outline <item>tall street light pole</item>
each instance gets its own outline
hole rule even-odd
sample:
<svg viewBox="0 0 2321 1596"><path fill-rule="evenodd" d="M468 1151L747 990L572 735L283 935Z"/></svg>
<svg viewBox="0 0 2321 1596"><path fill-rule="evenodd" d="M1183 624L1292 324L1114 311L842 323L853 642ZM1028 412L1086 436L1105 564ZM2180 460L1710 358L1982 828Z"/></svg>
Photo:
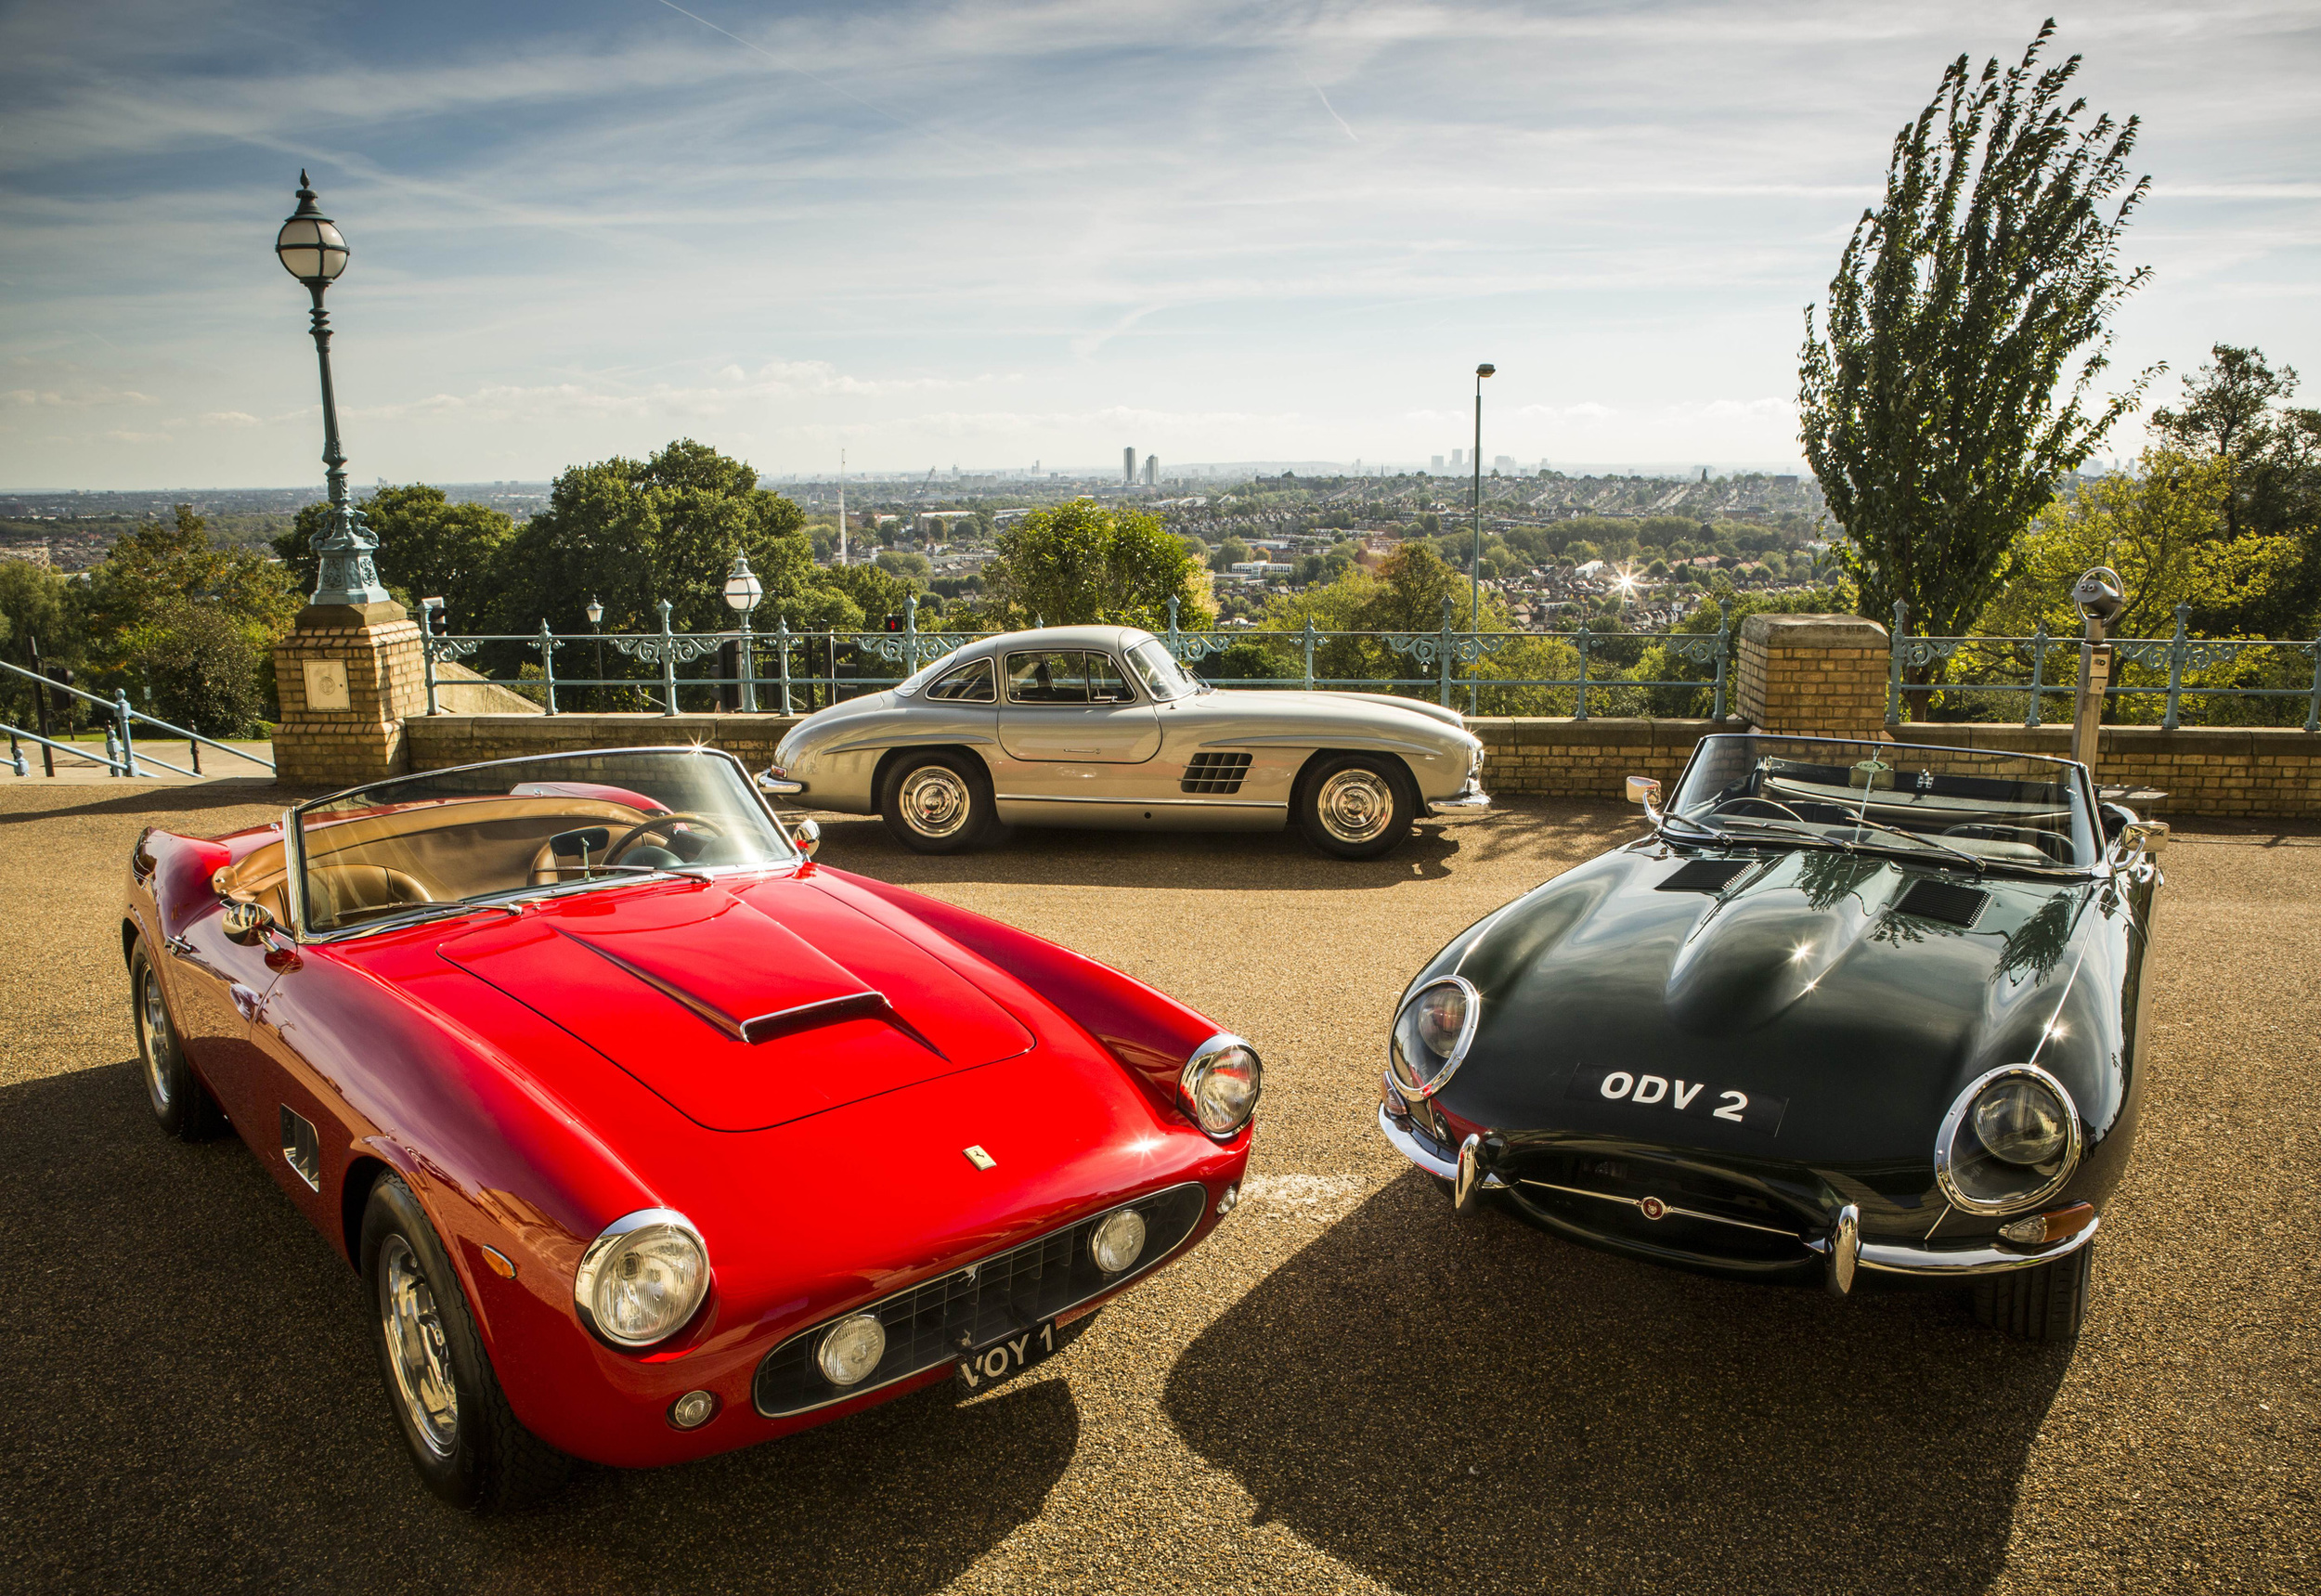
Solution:
<svg viewBox="0 0 2321 1596"><path fill-rule="evenodd" d="M1487 362L1478 365L1475 371L1474 416L1475 420L1472 467L1472 498L1473 540L1471 561L1471 631L1479 631L1480 581L1480 564L1482 549L1481 474L1482 381L1495 374L1496 366Z"/></svg>
<svg viewBox="0 0 2321 1596"><path fill-rule="evenodd" d="M360 512L349 502L336 414L330 351L331 331L324 306L324 292L344 269L350 253L335 223L320 213L306 174L302 169L297 209L279 231L276 251L286 270L308 289L312 297L311 331L318 356L329 502L326 526L311 542L318 557L318 583L309 602L312 606L362 606L393 602L380 582L372 556L379 544Z"/></svg>
<svg viewBox="0 0 2321 1596"><path fill-rule="evenodd" d="M741 624L738 653L740 685L740 707L743 712L757 712L751 615L763 596L762 581L750 570L745 551L737 552L722 591L726 602L739 616Z"/></svg>

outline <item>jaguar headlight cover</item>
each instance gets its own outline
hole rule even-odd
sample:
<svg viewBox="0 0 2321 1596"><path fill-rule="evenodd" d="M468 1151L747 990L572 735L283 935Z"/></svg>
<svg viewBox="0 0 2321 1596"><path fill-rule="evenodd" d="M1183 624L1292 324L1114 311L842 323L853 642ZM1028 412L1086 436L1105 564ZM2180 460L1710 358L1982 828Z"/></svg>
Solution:
<svg viewBox="0 0 2321 1596"><path fill-rule="evenodd" d="M1969 1084L1950 1109L1938 1135L1935 1156L1937 1181L1948 1201L1965 1213L1991 1215L2013 1213L2040 1204L2060 1191L2075 1170L2082 1149L2080 1119L2068 1092L2055 1077L2037 1065L2023 1062L1990 1070Z"/></svg>
<svg viewBox="0 0 2321 1596"><path fill-rule="evenodd" d="M1420 987L1402 1007L1394 1023L1390 1042L1390 1064L1396 1084L1419 1096L1431 1096L1446 1084L1468 1053L1480 1018L1481 995L1471 982L1456 975L1438 978Z"/></svg>
<svg viewBox="0 0 2321 1596"><path fill-rule="evenodd" d="M1251 1045L1237 1036L1221 1032L1206 1041L1190 1056L1180 1075L1180 1103L1186 1112L1212 1137L1223 1141L1238 1134L1251 1117L1262 1091L1263 1065Z"/></svg>
<svg viewBox="0 0 2321 1596"><path fill-rule="evenodd" d="M615 1220L589 1245L575 1277L575 1301L579 1318L600 1338L621 1348L644 1348L666 1340L689 1322L707 1294L711 1274L705 1243L688 1219L674 1211L649 1208Z"/></svg>

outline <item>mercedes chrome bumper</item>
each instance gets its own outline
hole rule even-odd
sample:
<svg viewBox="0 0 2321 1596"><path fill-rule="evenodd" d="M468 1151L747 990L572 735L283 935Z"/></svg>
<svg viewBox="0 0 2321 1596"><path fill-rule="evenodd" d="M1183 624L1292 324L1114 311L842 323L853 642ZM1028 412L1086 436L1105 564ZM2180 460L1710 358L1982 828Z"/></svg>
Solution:
<svg viewBox="0 0 2321 1596"><path fill-rule="evenodd" d="M1490 808L1491 799L1481 785L1479 779L1472 779L1457 794L1447 798L1433 800L1429 806L1431 812L1480 811Z"/></svg>
<svg viewBox="0 0 2321 1596"><path fill-rule="evenodd" d="M770 795L789 797L803 794L807 789L807 785L803 782L788 778L778 767L771 768L755 778L760 790Z"/></svg>

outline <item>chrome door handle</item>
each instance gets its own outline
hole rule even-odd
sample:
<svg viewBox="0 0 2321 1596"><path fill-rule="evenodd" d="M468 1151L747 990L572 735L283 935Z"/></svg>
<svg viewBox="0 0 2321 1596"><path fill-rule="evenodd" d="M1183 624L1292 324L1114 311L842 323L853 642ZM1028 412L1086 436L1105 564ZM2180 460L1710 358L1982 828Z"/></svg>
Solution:
<svg viewBox="0 0 2321 1596"><path fill-rule="evenodd" d="M164 939L163 946L179 956L194 957L195 950L189 940L182 934L176 934Z"/></svg>

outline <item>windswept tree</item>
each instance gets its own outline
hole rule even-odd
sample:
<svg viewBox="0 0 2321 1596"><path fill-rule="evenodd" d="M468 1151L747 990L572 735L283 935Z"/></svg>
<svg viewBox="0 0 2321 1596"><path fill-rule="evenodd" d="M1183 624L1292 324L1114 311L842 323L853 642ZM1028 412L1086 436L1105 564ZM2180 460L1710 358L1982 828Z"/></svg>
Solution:
<svg viewBox="0 0 2321 1596"><path fill-rule="evenodd" d="M2133 410L2157 366L2106 400L2094 389L2108 364L2107 316L2150 275L2148 266L2123 273L2117 261L2121 236L2149 183L2127 175L2139 121L2081 123L2084 99L2065 99L2081 58L2042 68L2039 59L2055 29L2050 19L2016 67L2003 72L1995 58L1977 75L1963 54L1946 71L1934 99L1894 140L1884 203L1861 217L1831 284L1824 325L1808 307L1800 396L1803 443L1831 511L1850 537L1844 557L1864 616L1888 620L1897 599L1906 603L1914 632L1963 633L2004 583L2016 538L2120 418Z"/></svg>

